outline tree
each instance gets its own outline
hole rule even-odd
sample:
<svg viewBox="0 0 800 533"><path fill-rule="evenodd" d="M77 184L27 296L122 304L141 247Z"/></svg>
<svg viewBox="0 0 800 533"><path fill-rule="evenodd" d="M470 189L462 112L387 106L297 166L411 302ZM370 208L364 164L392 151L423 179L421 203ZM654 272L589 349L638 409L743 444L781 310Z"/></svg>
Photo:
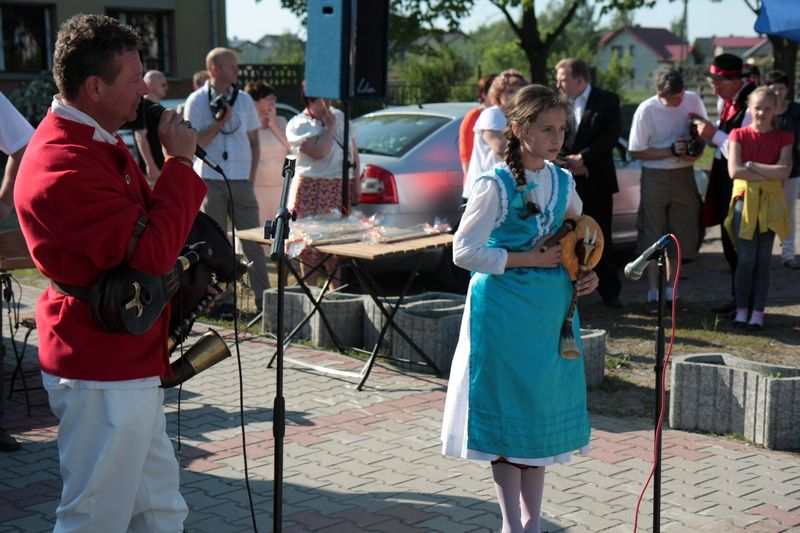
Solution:
<svg viewBox="0 0 800 533"><path fill-rule="evenodd" d="M546 82L547 61L551 48L556 40L566 29L580 7L588 5L590 0L564 0L566 11L550 30L540 27L534 0L489 0L493 5L500 9L514 34L518 45L526 56L532 81ZM460 19L467 16L477 0L395 0L390 2L390 43L410 43L420 35L421 28L432 28L436 22L444 21L449 29L454 30L458 28ZM616 9L624 11L645 6L652 7L656 0L593 0L592 4L599 7L602 14ZM281 0L282 7L287 8L305 21L307 11L307 0ZM518 22L511 13L521 8L521 18Z"/></svg>
<svg viewBox="0 0 800 533"><path fill-rule="evenodd" d="M471 91L467 91L466 99L462 91L454 94L454 90L464 87L464 83L470 74L470 67L464 58L460 56L440 40L432 37L429 43L419 50L407 53L404 59L398 67L398 73L407 85L421 87L421 102L437 102L455 100L471 99Z"/></svg>

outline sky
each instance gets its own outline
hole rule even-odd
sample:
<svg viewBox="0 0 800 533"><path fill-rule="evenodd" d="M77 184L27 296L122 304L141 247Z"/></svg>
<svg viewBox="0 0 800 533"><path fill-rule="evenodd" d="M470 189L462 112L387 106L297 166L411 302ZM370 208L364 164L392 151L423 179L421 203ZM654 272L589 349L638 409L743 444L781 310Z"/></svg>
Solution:
<svg viewBox="0 0 800 533"><path fill-rule="evenodd" d="M305 32L298 20L290 11L280 7L280 0L261 0L257 3L253 0L226 0L227 30L229 38L249 39L254 41L266 34L279 34L287 32L300 35L305 40ZM753 29L756 17L746 5L744 0L722 0L716 3L709 0L690 0L688 4L688 33L690 42L699 37L736 35L741 36L752 36L756 35ZM637 24L647 27L668 27L672 21L680 17L683 7L683 1L668 2L664 0L659 0L654 8L636 10L634 19ZM473 15L462 21L462 30L469 32L488 22L494 22L503 18L502 12L485 0L478 0ZM548 4L542 0L537 0L537 8Z"/></svg>

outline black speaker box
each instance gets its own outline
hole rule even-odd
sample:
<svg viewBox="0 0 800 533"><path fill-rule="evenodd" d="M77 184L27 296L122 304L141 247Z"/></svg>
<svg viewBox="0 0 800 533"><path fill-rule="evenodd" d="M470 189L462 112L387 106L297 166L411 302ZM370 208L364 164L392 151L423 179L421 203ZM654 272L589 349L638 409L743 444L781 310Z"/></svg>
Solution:
<svg viewBox="0 0 800 533"><path fill-rule="evenodd" d="M306 92L308 96L338 99L364 100L385 98L386 91L388 43L387 39L389 0L308 0L308 15L306 55Z"/></svg>

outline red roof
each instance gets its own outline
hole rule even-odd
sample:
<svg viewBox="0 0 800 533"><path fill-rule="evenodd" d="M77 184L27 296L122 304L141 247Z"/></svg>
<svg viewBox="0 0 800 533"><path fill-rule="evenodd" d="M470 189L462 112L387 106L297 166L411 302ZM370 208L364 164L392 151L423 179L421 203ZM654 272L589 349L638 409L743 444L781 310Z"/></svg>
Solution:
<svg viewBox="0 0 800 533"><path fill-rule="evenodd" d="M730 48L751 48L761 43L766 40L766 38L760 37L741 37L730 36L726 37L713 37L713 44L715 47Z"/></svg>
<svg viewBox="0 0 800 533"><path fill-rule="evenodd" d="M648 28L637 26L632 27L625 27L609 33L605 34L600 41L600 45L604 46L622 32L628 33L647 47L662 61L676 62L686 58L689 54L691 50L691 46L682 42L680 38L670 31L664 28Z"/></svg>

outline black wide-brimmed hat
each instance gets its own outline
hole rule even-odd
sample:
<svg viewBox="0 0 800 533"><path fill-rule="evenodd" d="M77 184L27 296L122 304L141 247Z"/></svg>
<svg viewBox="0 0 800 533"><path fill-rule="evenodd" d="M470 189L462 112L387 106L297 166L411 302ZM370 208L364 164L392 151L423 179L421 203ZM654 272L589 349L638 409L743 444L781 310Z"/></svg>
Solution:
<svg viewBox="0 0 800 533"><path fill-rule="evenodd" d="M739 79L749 74L743 72L743 62L741 58L733 54L728 53L724 53L715 57L712 64L707 72L707 76L716 80L730 80Z"/></svg>

